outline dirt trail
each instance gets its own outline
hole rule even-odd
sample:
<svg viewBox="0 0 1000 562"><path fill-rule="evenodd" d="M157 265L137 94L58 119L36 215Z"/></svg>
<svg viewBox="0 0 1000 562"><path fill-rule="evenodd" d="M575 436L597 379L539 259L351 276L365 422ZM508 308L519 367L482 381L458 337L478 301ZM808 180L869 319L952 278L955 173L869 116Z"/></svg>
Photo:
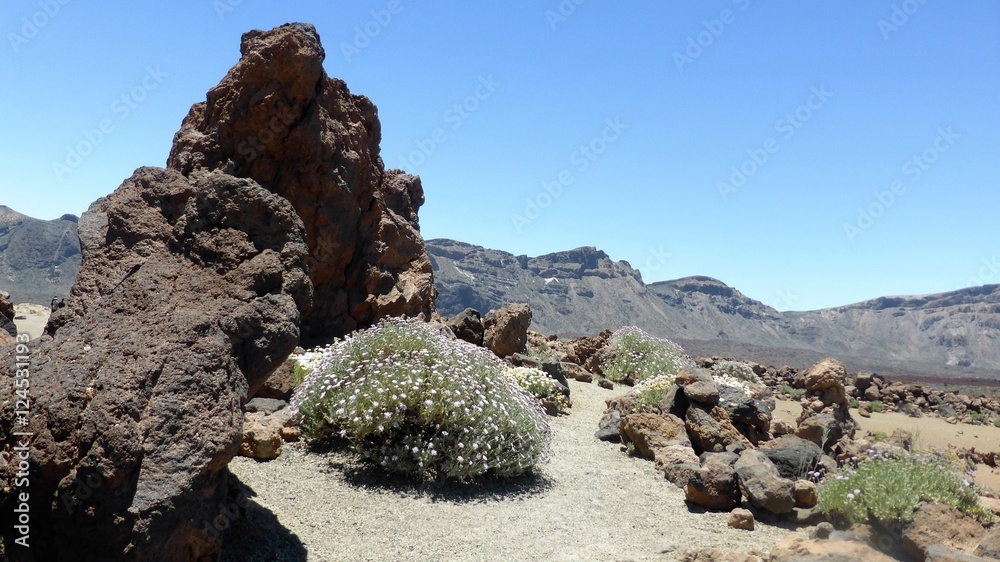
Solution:
<svg viewBox="0 0 1000 562"><path fill-rule="evenodd" d="M287 448L280 458L265 464L241 457L230 463L231 470L258 494L254 501L274 514L279 526L267 512L257 511L244 518L237 549L230 549L224 557L229 560L296 560L304 546L310 561L503 560L514 561L673 560L677 548L708 547L745 552L753 548L765 550L790 531L758 522L755 532L728 529L726 513L696 513L688 509L681 491L657 474L650 461L625 456L620 447L593 438L606 399L625 390L607 391L594 385L570 381L574 405L571 415L552 419L554 456L535 480L508 485L505 490L482 493L434 493L403 485L374 482L370 473L356 472L343 455L307 453L302 445Z"/></svg>

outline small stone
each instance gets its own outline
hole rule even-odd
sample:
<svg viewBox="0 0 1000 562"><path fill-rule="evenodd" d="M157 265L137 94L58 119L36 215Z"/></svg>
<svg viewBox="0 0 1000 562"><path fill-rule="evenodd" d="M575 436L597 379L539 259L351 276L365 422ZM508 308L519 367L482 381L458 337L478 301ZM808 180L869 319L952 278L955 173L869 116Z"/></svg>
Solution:
<svg viewBox="0 0 1000 562"><path fill-rule="evenodd" d="M751 511L741 508L735 508L730 514L728 520L728 524L729 528L753 531L755 526L755 520Z"/></svg>
<svg viewBox="0 0 1000 562"><path fill-rule="evenodd" d="M811 508L818 504L819 496L817 484L807 480L796 480L793 485L793 494L796 507Z"/></svg>
<svg viewBox="0 0 1000 562"><path fill-rule="evenodd" d="M828 522L822 522L816 526L811 533L812 538L824 540L829 538L834 530L834 528L832 524Z"/></svg>
<svg viewBox="0 0 1000 562"><path fill-rule="evenodd" d="M281 437L283 441L288 442L296 442L300 440L301 436L301 430L297 427L282 427L279 431Z"/></svg>
<svg viewBox="0 0 1000 562"><path fill-rule="evenodd" d="M614 383L607 379L600 379L598 382L598 386L603 389L612 390L614 389Z"/></svg>

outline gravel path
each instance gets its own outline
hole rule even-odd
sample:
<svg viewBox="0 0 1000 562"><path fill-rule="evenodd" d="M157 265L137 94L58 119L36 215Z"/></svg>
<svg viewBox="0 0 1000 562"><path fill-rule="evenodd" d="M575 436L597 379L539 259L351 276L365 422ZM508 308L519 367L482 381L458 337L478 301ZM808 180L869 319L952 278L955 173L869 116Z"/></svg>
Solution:
<svg viewBox="0 0 1000 562"><path fill-rule="evenodd" d="M229 465L233 473L256 493L247 515L235 523L235 538L225 551L225 560L396 561L404 560L463 561L550 561L673 560L677 548L709 547L744 552L753 549L766 550L790 531L759 522L752 533L727 528L727 514L693 512L684 504L683 493L655 472L652 462L626 456L620 446L595 440L594 435L606 399L621 393L570 380L574 404L571 415L552 419L554 457L537 476L484 491L437 491L389 481L356 465L344 453L309 453L301 443L287 448L279 459L265 463L239 457Z"/></svg>

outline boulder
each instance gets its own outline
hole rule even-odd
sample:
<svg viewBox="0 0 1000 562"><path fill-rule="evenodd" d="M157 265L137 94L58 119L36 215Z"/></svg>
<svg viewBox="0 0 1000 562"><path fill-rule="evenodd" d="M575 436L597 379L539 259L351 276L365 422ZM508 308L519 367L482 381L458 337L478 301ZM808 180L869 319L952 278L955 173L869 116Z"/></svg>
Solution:
<svg viewBox="0 0 1000 562"><path fill-rule="evenodd" d="M532 317L531 309L525 304L512 304L503 308L489 312L484 321L484 331L483 345L502 358L517 352L524 350L527 340L527 333Z"/></svg>
<svg viewBox="0 0 1000 562"><path fill-rule="evenodd" d="M271 460L278 457L282 451L283 440L281 434L281 427L270 424L260 419L247 417L243 427L243 434L240 449L241 456L262 460Z"/></svg>
<svg viewBox="0 0 1000 562"><path fill-rule="evenodd" d="M457 338L478 346L482 346L485 330L480 312L471 308L467 308L447 321L446 325L450 328Z"/></svg>
<svg viewBox="0 0 1000 562"><path fill-rule="evenodd" d="M734 427L724 409L717 406L708 411L700 407L693 407L688 408L685 419L689 436L694 447L697 452L720 452L726 450L732 445L736 445L740 448L753 448L752 444Z"/></svg>
<svg viewBox="0 0 1000 562"><path fill-rule="evenodd" d="M746 509L740 508L736 508L731 511L727 522L729 528L751 531L753 531L755 527L755 520L752 512Z"/></svg>
<svg viewBox="0 0 1000 562"><path fill-rule="evenodd" d="M366 97L352 94L343 81L328 77L323 68L325 52L314 26L297 23L243 34L240 47L241 58L203 102L193 105L176 135L166 165L188 177L198 171L222 170L252 180L290 202L306 226L310 276L315 290L314 305L303 314L304 335L319 340L340 336L389 316L415 316L431 319L436 294L431 264L419 232L417 209L425 202L420 179L397 170L385 170L380 154L381 127L375 105Z"/></svg>
<svg viewBox="0 0 1000 562"><path fill-rule="evenodd" d="M307 253L303 223L289 202L251 181L224 174L194 174L189 178L172 169L140 168L111 195L96 201L78 221L83 263L67 303L46 327L49 333L30 345L32 407L24 431L30 432L31 528L35 560L164 560L213 559L218 556L218 537L208 524L229 505L227 464L240 449L244 403L298 344L300 310L308 308L312 288L306 273ZM0 349L0 386L11 386L14 348ZM9 546L13 495L3 498L0 517ZM0 405L0 427L12 427L16 418L13 401ZM8 433L0 442L3 458L10 459L20 442ZM13 482L15 464L1 463L0 479Z"/></svg>
<svg viewBox="0 0 1000 562"><path fill-rule="evenodd" d="M567 379L572 379L584 383L591 383L594 379L593 375L582 367L572 362L564 361L560 363L562 371Z"/></svg>
<svg viewBox="0 0 1000 562"><path fill-rule="evenodd" d="M931 545L941 545L967 553L973 553L986 534L982 526L971 517L950 506L940 504L924 503L917 508L912 522L902 532L902 547L912 559L921 562L926 559L925 552Z"/></svg>
<svg viewBox="0 0 1000 562"><path fill-rule="evenodd" d="M843 426L832 414L826 413L822 413L807 418L800 423L794 435L816 444L826 451L829 451L833 444L845 436Z"/></svg>
<svg viewBox="0 0 1000 562"><path fill-rule="evenodd" d="M294 370L295 362L294 357L289 357L270 375L259 389L255 392L254 397L259 398L282 400L286 402L290 399L296 386Z"/></svg>
<svg viewBox="0 0 1000 562"><path fill-rule="evenodd" d="M598 425L598 429L594 436L599 440L617 443L621 443L621 426L622 416L620 411L612 408L607 410L599 421Z"/></svg>
<svg viewBox="0 0 1000 562"><path fill-rule="evenodd" d="M739 458L731 453L705 453L703 457L701 466L687 483L685 491L687 501L709 509L727 511L739 506L742 499L738 478L732 464Z"/></svg>
<svg viewBox="0 0 1000 562"><path fill-rule="evenodd" d="M978 555L971 554L940 544L935 544L928 547L924 550L924 562L996 562L997 559L993 557L982 557Z"/></svg>
<svg viewBox="0 0 1000 562"><path fill-rule="evenodd" d="M720 390L709 370L698 368L688 368L680 370L675 379L676 386L681 389L688 400L709 407L718 406L720 399Z"/></svg>
<svg viewBox="0 0 1000 562"><path fill-rule="evenodd" d="M1000 528L994 527L980 542L975 551L975 555L1000 559Z"/></svg>
<svg viewBox="0 0 1000 562"><path fill-rule="evenodd" d="M687 433L684 421L670 414L635 413L626 415L620 422L621 440L625 444L634 443L636 453L645 458L653 460L658 450L673 444L682 445L690 449L692 445Z"/></svg>
<svg viewBox="0 0 1000 562"><path fill-rule="evenodd" d="M759 451L749 449L742 452L739 459L734 466L744 493L751 502L757 506L773 513L780 514L791 512L795 504L792 481L781 477L778 471L765 454Z"/></svg>
<svg viewBox="0 0 1000 562"><path fill-rule="evenodd" d="M802 478L810 471L815 470L823 455L821 448L814 443L793 435L785 435L773 440L760 444L760 450L775 466L782 477L794 480Z"/></svg>
<svg viewBox="0 0 1000 562"><path fill-rule="evenodd" d="M806 480L796 480L793 484L793 496L796 507L805 508L813 508L818 504L819 498L819 492L818 487L814 482Z"/></svg>
<svg viewBox="0 0 1000 562"><path fill-rule="evenodd" d="M671 444L656 450L654 458L656 469L664 473L666 479L680 488L685 488L688 482L700 468L700 460L689 445Z"/></svg>

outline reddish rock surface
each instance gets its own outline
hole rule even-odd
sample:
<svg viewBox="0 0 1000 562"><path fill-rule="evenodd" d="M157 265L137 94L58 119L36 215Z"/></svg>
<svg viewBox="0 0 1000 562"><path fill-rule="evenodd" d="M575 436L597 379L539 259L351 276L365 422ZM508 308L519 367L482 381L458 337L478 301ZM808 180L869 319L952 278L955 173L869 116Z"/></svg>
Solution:
<svg viewBox="0 0 1000 562"><path fill-rule="evenodd" d="M436 295L431 265L418 229L417 210L425 200L419 178L394 170L385 170L379 151L381 128L375 105L366 97L352 94L344 82L327 76L323 68L325 53L314 26L306 24L287 24L266 32L252 31L242 36L241 59L208 94L205 102L194 104L175 137L167 166L188 175L197 170L226 170L237 176L251 178L267 189L289 200L305 223L309 253L309 274L315 288L313 307L302 318L306 335L322 339L345 334L387 316L419 316L430 319Z"/></svg>
<svg viewBox="0 0 1000 562"><path fill-rule="evenodd" d="M49 334L30 344L31 409L23 426L11 400L0 405L0 426L31 433L29 448L31 546L35 560L208 560L218 553L218 538L205 530L230 502L227 465L240 448L243 419L242 405L295 347L299 336L299 309L307 306L310 298L304 225L288 202L248 180L221 174L201 175L194 183L174 170L141 168L113 194L94 203L80 220L83 265L67 304L48 325ZM0 523L9 555L15 555L12 541L14 494L8 495L19 465L12 461L22 438L4 432L2 438ZM0 349L0 387L12 387L15 345Z"/></svg>

